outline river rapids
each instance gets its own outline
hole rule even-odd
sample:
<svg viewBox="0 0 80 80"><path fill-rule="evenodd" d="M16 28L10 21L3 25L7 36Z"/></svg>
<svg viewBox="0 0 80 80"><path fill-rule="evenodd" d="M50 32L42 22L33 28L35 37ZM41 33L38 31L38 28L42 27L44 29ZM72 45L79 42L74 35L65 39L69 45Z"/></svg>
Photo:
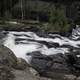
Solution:
<svg viewBox="0 0 80 80"><path fill-rule="evenodd" d="M39 51L41 54L45 55L49 56L47 55L52 55L60 53L64 54L69 52L71 48L74 52L75 51L80 49L80 27L78 26L77 25L75 29L73 29L72 33L69 37L65 37L58 34L48 34L45 36L41 36L33 32L25 32L9 31L3 31L3 33L5 32L7 33L5 37L3 38L3 42L4 46L5 46L12 50L13 52L17 57L25 59L28 63L29 63L31 59L31 55L28 55L28 53L31 53L35 51ZM80 55L77 55L77 57L80 57Z"/></svg>

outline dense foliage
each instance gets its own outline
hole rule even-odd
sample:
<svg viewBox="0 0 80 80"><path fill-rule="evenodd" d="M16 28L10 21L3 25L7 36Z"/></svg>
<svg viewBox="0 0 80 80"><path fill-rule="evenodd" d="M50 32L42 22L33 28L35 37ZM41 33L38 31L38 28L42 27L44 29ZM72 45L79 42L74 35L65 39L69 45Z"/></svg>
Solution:
<svg viewBox="0 0 80 80"><path fill-rule="evenodd" d="M39 22L40 25L37 26L34 24L35 27L38 27L40 30L48 32L64 32L62 31L66 32L69 31L70 27L70 21L68 20L72 20L73 24L76 19L76 22L74 23L80 23L78 19L78 15L77 17L79 11L76 9L80 7L78 6L80 5L76 6L78 2L76 4L72 1L76 1L74 0L70 0L70 2L67 0L49 0L51 1L47 0L0 0L0 18L2 21L0 21L0 24L2 25L1 23L4 22L3 23L7 20L17 21L17 20L21 21L19 20L25 20L26 26L27 25L26 21L32 20L35 21L35 20ZM32 26L33 26L31 23L29 24ZM47 21L44 23L42 22ZM66 3L67 5L64 4ZM71 10L70 8L71 6ZM68 8L68 12L67 10ZM47 2L48 1L50 2ZM57 3L54 3L55 2Z"/></svg>
<svg viewBox="0 0 80 80"><path fill-rule="evenodd" d="M69 28L68 20L67 20L64 10L64 8L56 8L58 9L54 8L53 10L50 10L50 15L49 19L50 25L52 25L51 29L52 28L51 30L57 30L61 32L62 31L67 31Z"/></svg>

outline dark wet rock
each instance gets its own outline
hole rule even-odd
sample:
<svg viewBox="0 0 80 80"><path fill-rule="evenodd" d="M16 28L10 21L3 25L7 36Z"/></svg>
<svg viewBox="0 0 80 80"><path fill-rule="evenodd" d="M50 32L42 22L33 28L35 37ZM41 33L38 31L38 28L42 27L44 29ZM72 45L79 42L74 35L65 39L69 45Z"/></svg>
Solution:
<svg viewBox="0 0 80 80"><path fill-rule="evenodd" d="M52 62L53 64L45 71L40 74L43 76L53 78L59 80L64 80L63 77L65 74L72 74L71 71L67 65L66 61L65 60L63 55L61 54L57 54L53 56L53 61Z"/></svg>
<svg viewBox="0 0 80 80"><path fill-rule="evenodd" d="M26 26L26 30L34 32L40 32L41 31L38 25L37 27L36 25L34 26L32 25L27 28ZM24 30L25 30L25 29L24 28Z"/></svg>
<svg viewBox="0 0 80 80"><path fill-rule="evenodd" d="M69 68L68 70L67 65L58 63L53 63L53 64L50 70L54 72L55 71L67 73L65 72L69 72Z"/></svg>
<svg viewBox="0 0 80 80"><path fill-rule="evenodd" d="M31 65L36 69L40 71L38 72L46 70L48 66L49 67L51 65L51 61L52 59L45 55L42 55L40 52L36 51L38 52L34 52L30 55L32 55Z"/></svg>
<svg viewBox="0 0 80 80"><path fill-rule="evenodd" d="M60 32L60 35L63 36L69 37L71 33L72 32Z"/></svg>
<svg viewBox="0 0 80 80"><path fill-rule="evenodd" d="M43 76L52 78L56 79L54 78L63 79L63 75L68 74L70 74L70 69L69 69L65 60L63 54L57 54L48 56L44 55L43 55L39 52L33 52L32 54L32 58L31 63L32 67L38 71L41 76ZM56 76L55 77L55 75L56 75Z"/></svg>
<svg viewBox="0 0 80 80"><path fill-rule="evenodd" d="M6 31L0 31L0 39L4 38L6 36L7 32L8 31L4 32Z"/></svg>
<svg viewBox="0 0 80 80"><path fill-rule="evenodd" d="M44 41L35 41L37 42L45 45L49 48L53 47L57 48L55 47L59 47L59 44L57 43L52 43Z"/></svg>
<svg viewBox="0 0 80 80"><path fill-rule="evenodd" d="M49 38L49 35L47 33L40 31L41 32L36 32L36 34L40 37Z"/></svg>
<svg viewBox="0 0 80 80"><path fill-rule="evenodd" d="M47 55L49 56L45 55L44 55L37 51L35 52L34 52L27 54L32 56L31 65L35 70L37 70L40 75L40 76L49 77L47 78L52 78L54 80L75 80L76 78L76 76L80 76L80 57L76 56L80 54L80 51L72 50L70 50L70 53L61 54L61 53L56 54L52 55Z"/></svg>
<svg viewBox="0 0 80 80"><path fill-rule="evenodd" d="M62 53L58 53L58 54L48 56L53 59L52 60L56 63L64 63L65 61L64 57Z"/></svg>
<svg viewBox="0 0 80 80"><path fill-rule="evenodd" d="M72 49L74 49L76 48L72 46L67 44L66 45L64 44L60 46L60 47Z"/></svg>
<svg viewBox="0 0 80 80"><path fill-rule="evenodd" d="M71 73L76 75L76 69L75 65L77 61L77 58L75 54L71 53L67 53L63 56L65 56L65 58L67 65L71 72Z"/></svg>
<svg viewBox="0 0 80 80"><path fill-rule="evenodd" d="M39 56L39 57L43 55L38 51L35 51L31 53L27 53L27 55L32 55L30 56L35 57Z"/></svg>
<svg viewBox="0 0 80 80"><path fill-rule="evenodd" d="M80 74L80 59L79 54L80 56L80 51L72 50L74 51L69 52L71 53L66 53L65 56L66 54L65 59L67 63L67 67L68 66L72 73L73 74L77 76L80 76L79 72Z"/></svg>
<svg viewBox="0 0 80 80"><path fill-rule="evenodd" d="M36 40L26 39L29 41L38 42L38 43L46 45L48 48L54 47L56 47L54 48L59 47L59 43L54 43L43 41Z"/></svg>
<svg viewBox="0 0 80 80"><path fill-rule="evenodd" d="M72 67L74 63L75 64L77 60L77 59L76 55L72 53L73 54L69 53L66 53L65 55L65 59L67 63L72 65Z"/></svg>
<svg viewBox="0 0 80 80"><path fill-rule="evenodd" d="M72 32L48 32L48 34L57 34L63 36L69 37L71 33ZM56 37L61 38L59 36Z"/></svg>

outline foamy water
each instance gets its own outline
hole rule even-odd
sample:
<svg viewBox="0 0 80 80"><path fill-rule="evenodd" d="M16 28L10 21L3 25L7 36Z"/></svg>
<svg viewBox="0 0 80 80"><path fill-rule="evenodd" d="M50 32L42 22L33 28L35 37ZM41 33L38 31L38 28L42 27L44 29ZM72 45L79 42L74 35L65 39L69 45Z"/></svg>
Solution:
<svg viewBox="0 0 80 80"><path fill-rule="evenodd" d="M64 45L67 46L67 45L72 47L79 48L80 48L79 44L80 46L80 39L79 41L80 35L80 28L77 26L75 30L74 28L71 36L71 38L61 36L57 34L50 34L48 35L55 37L53 38L47 38L41 37L36 34L32 32L21 32L9 31L9 32L5 38L3 39L5 40L4 43L5 46L12 50L17 57L25 59L28 63L29 62L31 58L32 57L26 54L29 53L36 51L40 51L42 54L47 55L51 55L59 53L63 53L61 54L67 53L69 52L69 48L67 47L60 47ZM44 41L51 44L56 43L60 44L58 45L60 46L55 48L55 47L48 48L48 46L39 42L40 41Z"/></svg>

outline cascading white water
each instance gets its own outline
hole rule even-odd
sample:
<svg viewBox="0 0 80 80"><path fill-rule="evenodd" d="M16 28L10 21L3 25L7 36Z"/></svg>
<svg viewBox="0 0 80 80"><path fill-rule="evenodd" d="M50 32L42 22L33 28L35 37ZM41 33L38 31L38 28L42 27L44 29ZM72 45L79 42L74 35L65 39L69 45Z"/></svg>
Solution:
<svg viewBox="0 0 80 80"><path fill-rule="evenodd" d="M65 46L69 46L77 48L80 48L79 44L80 46L80 40L76 40L80 37L80 28L78 27L77 26L75 30L73 29L72 35L72 39L70 38L61 36L57 34L49 34L49 35L54 37L55 38L50 37L52 38L47 38L41 37L36 34L32 32L14 32L16 31L12 32L14 31L9 31L9 32L5 38L4 37L5 42L4 40L4 45L11 49L17 57L18 57L25 59L29 64L29 62L31 58L32 57L26 54L29 53L30 53L34 51L40 51L42 54L47 55L51 55L59 53L63 53L62 54L69 52L69 48L71 47L67 47ZM47 45L40 43L38 42L43 41L44 41L51 44L58 43L59 45L59 46L55 48L55 47L48 48Z"/></svg>
<svg viewBox="0 0 80 80"><path fill-rule="evenodd" d="M75 39L73 40L78 39L80 38L80 29L79 24L78 26L77 24L75 29L73 29L72 34L72 39Z"/></svg>

